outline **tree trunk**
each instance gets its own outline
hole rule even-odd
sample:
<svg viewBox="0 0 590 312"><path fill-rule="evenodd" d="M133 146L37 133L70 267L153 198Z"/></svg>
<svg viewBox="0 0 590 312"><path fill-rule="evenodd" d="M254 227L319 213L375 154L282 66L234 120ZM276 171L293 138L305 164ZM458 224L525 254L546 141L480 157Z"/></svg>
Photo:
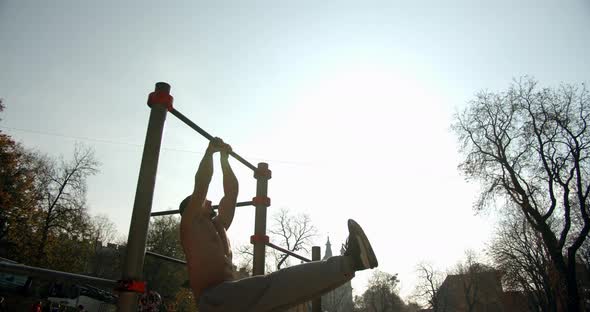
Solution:
<svg viewBox="0 0 590 312"><path fill-rule="evenodd" d="M576 312L581 311L580 303L580 299L577 282L576 275L576 266L575 255L568 257L568 268L566 278L567 302L567 311Z"/></svg>
<svg viewBox="0 0 590 312"><path fill-rule="evenodd" d="M49 219L47 218L44 225L42 234L41 239L39 243L39 247L38 247L36 259L34 259L34 264L38 266L42 265L45 257L45 246L47 241L49 229Z"/></svg>
<svg viewBox="0 0 590 312"><path fill-rule="evenodd" d="M549 252L550 257L556 270L559 286L564 287L565 295L558 295L557 301L560 302L562 307L567 307L567 312L579 312L580 310L579 296L576 278L575 263L575 253L567 259L562 253L562 249L558 245L557 240L554 234L546 223L542 222L538 223L538 229L542 235L543 241ZM522 211L526 213L525 209Z"/></svg>
<svg viewBox="0 0 590 312"><path fill-rule="evenodd" d="M41 265L44 257L45 242L46 242L48 234L47 235L47 230L44 230L43 233L42 237L39 243L39 247L34 262L37 265Z"/></svg>

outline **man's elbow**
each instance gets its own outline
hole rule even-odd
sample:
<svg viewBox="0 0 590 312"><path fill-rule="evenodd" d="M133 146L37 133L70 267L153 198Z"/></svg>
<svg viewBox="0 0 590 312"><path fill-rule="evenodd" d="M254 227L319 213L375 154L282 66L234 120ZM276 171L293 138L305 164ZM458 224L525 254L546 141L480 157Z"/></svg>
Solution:
<svg viewBox="0 0 590 312"><path fill-rule="evenodd" d="M232 220L233 218L230 219L224 216L219 216L214 219L214 224L215 222L216 226L220 226L226 230L228 230L232 222Z"/></svg>

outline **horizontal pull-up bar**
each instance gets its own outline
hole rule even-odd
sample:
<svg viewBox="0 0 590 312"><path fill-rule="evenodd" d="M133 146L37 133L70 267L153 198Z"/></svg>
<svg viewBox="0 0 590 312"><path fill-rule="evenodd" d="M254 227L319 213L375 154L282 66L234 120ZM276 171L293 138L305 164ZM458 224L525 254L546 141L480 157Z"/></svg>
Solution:
<svg viewBox="0 0 590 312"><path fill-rule="evenodd" d="M187 125L196 131L208 140L210 141L215 138L206 131L197 125L177 110L173 108L169 112L179 119ZM229 153L237 160L255 172L257 169L257 167L247 161L239 155L233 151Z"/></svg>
<svg viewBox="0 0 590 312"><path fill-rule="evenodd" d="M178 210L171 210L165 211L153 212L149 215L152 217L159 216L169 215L178 214L180 213L180 210L176 209Z"/></svg>
<svg viewBox="0 0 590 312"><path fill-rule="evenodd" d="M299 255L293 252L278 246L273 244L269 242L266 242L265 244L270 247L280 251L284 253L289 255L306 262L311 262L313 261L309 259Z"/></svg>
<svg viewBox="0 0 590 312"><path fill-rule="evenodd" d="M75 281L113 289L118 286L118 281L107 279L66 272L58 271L36 267L28 266L20 264L1 262L0 265L0 271L10 273L23 275L31 277L47 278L48 279L58 279L70 281Z"/></svg>
<svg viewBox="0 0 590 312"><path fill-rule="evenodd" d="M181 213L180 212L179 210L169 210L167 211L152 212L151 215L152 217L157 216L169 215ZM254 204L253 201L247 201L245 202L240 202L236 203L236 207L250 206ZM212 209L218 209L219 205L212 205Z"/></svg>
<svg viewBox="0 0 590 312"><path fill-rule="evenodd" d="M148 251L147 250L145 254L150 256L168 261L179 264L186 265L186 261L178 259L171 257L166 256L156 253Z"/></svg>

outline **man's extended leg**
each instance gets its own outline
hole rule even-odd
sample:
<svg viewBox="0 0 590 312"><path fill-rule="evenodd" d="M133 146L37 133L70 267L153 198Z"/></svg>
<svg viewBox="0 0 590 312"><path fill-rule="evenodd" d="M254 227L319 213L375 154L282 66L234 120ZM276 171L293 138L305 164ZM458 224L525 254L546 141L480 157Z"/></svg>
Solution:
<svg viewBox="0 0 590 312"><path fill-rule="evenodd" d="M224 311L231 312L235 311L254 312L281 311L289 307L302 303L331 290L345 283L353 277L355 271L373 268L378 265L377 260L368 240L360 227L354 220L349 220L349 229L350 233L346 251L344 256L332 257L325 261L307 263L283 269L265 276L257 276L236 281L226 282L216 287L204 292L199 303L200 311L206 312L211 311Z"/></svg>
<svg viewBox="0 0 590 312"><path fill-rule="evenodd" d="M199 311L208 312L222 311L227 312L257 312L282 311L287 308L312 299L345 283L354 276L354 272L350 257L344 256L336 256L324 261L306 263L286 268L267 275L256 276L235 281L226 282L202 294L199 303Z"/></svg>

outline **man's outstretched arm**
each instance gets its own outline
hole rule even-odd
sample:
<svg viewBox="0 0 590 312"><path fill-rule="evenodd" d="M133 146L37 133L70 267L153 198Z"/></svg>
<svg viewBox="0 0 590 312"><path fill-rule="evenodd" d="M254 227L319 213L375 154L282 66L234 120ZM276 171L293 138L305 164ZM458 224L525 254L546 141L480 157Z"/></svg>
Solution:
<svg viewBox="0 0 590 312"><path fill-rule="evenodd" d="M218 210L218 215L216 218L223 226L227 230L230 226L233 220L234 216L239 188L238 181L229 163L229 154L231 147L227 144L224 149L221 150L221 164L223 176L224 197L221 199Z"/></svg>
<svg viewBox="0 0 590 312"><path fill-rule="evenodd" d="M192 196L191 197L185 210L181 215L191 218L198 216L210 216L210 211L204 204L208 191L209 185L213 175L213 155L218 149L218 141L211 141L201 161L195 176L195 184Z"/></svg>

